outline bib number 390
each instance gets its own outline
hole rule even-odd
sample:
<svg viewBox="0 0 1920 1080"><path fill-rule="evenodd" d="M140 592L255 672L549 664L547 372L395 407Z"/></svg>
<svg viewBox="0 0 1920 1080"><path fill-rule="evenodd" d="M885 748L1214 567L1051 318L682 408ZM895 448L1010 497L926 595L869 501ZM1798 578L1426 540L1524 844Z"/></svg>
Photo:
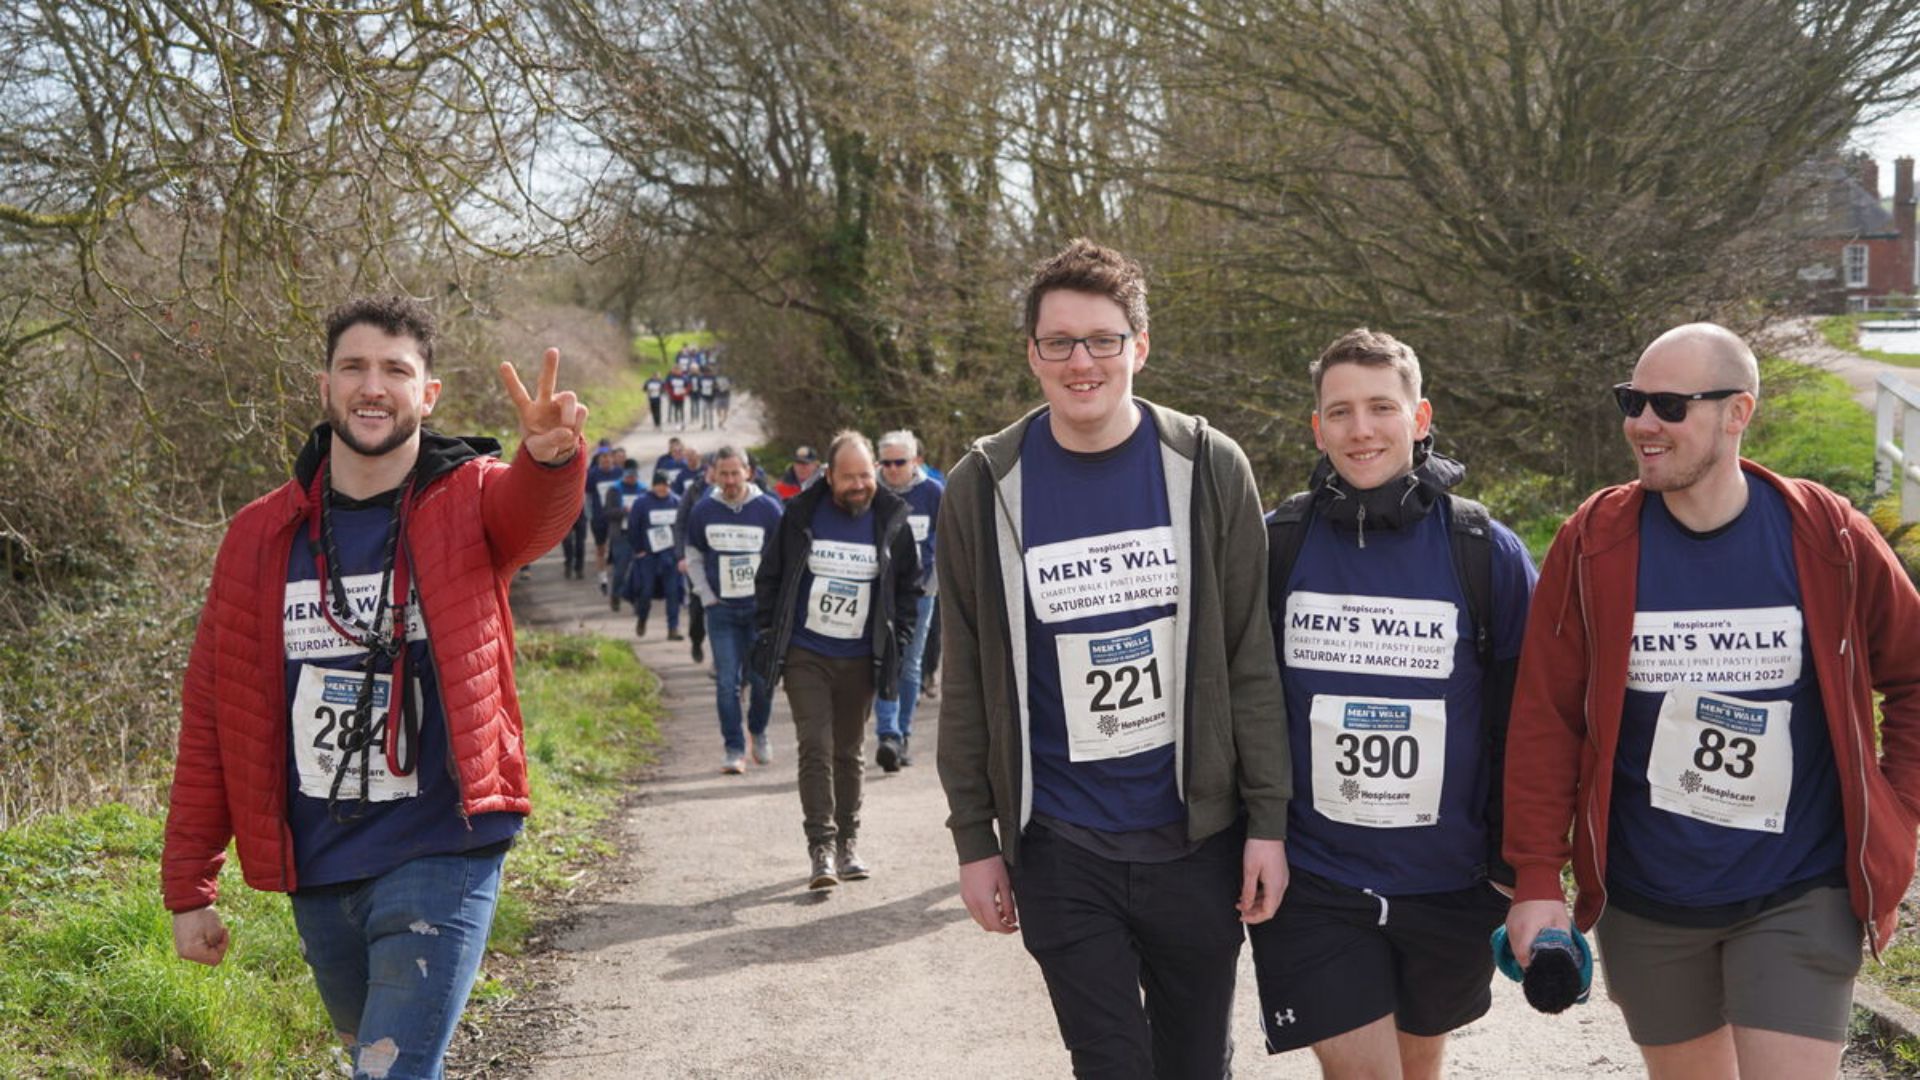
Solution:
<svg viewBox="0 0 1920 1080"><path fill-rule="evenodd" d="M1446 767L1446 704L1444 699L1397 699L1315 694L1309 714L1313 809L1332 822L1374 828L1426 827L1438 824Z"/></svg>
<svg viewBox="0 0 1920 1080"><path fill-rule="evenodd" d="M1335 745L1338 755L1334 766L1337 774L1348 777L1361 775L1377 780L1390 776L1409 781L1418 775L1420 760L1420 747L1418 739L1410 735L1388 736L1374 733L1363 737L1350 732L1342 732L1335 737Z"/></svg>

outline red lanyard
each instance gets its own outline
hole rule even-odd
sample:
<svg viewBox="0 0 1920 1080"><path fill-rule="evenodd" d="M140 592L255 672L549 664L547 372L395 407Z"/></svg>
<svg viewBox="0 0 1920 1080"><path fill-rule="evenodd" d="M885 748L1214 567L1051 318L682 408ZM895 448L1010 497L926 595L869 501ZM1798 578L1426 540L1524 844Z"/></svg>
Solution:
<svg viewBox="0 0 1920 1080"><path fill-rule="evenodd" d="M343 755L329 795L330 805L337 801L338 793L358 748L361 767L361 801L364 806L370 784L368 759L374 734L380 734L389 771L396 776L411 775L417 762L419 725L417 704L407 701L407 605L411 586L404 532L413 497L413 473L405 478L382 551L379 592L370 623L361 623L354 615L343 583L333 571L339 559L326 500L331 460L323 462L309 489L308 540L314 556L321 610L330 628L351 644L366 650L362 683L354 704L363 738ZM390 660L391 680L386 712L376 724L372 716L372 693L381 656ZM382 614L392 612L387 632L381 632Z"/></svg>

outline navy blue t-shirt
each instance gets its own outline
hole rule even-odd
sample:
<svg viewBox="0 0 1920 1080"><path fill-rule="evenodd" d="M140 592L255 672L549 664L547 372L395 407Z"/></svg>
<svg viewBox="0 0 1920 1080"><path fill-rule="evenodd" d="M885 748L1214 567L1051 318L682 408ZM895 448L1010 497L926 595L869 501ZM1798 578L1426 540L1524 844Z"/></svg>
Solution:
<svg viewBox="0 0 1920 1080"><path fill-rule="evenodd" d="M797 596L792 643L823 655L843 658L872 656L873 606L878 596L877 521L871 505L857 517L847 514L828 496L816 505L811 524L812 539L807 566L803 569Z"/></svg>
<svg viewBox="0 0 1920 1080"><path fill-rule="evenodd" d="M1659 494L1648 493L1641 514L1636 616L1610 810L1608 882L1658 903L1704 908L1761 898L1792 884L1833 874L1844 866L1844 835L1836 764L1802 619L1789 512L1780 493L1763 480L1747 477L1749 503L1735 521L1707 535L1691 533L1673 519Z"/></svg>
<svg viewBox="0 0 1920 1080"><path fill-rule="evenodd" d="M689 511L685 543L700 555L701 570L710 591L731 609L752 611L755 601L755 578L763 553L774 537L783 513L782 503L771 495L757 493L735 508L720 498L718 487L709 487Z"/></svg>
<svg viewBox="0 0 1920 1080"><path fill-rule="evenodd" d="M675 548L675 527L679 514L680 500L676 495L658 496L649 488L628 507L626 528L630 546L637 557L663 553L671 554Z"/></svg>
<svg viewBox="0 0 1920 1080"><path fill-rule="evenodd" d="M1139 425L1126 442L1096 455L1068 452L1055 441L1046 412L1029 424L1021 447L1021 527L1026 583L1027 670L1034 814L1117 834L1160 828L1186 819L1174 769L1182 663L1175 638L1179 566L1156 425L1143 408Z"/></svg>
<svg viewBox="0 0 1920 1080"><path fill-rule="evenodd" d="M1487 776L1481 694L1484 673L1474 649L1471 613L1452 555L1446 511L1437 508L1407 529L1368 529L1363 550L1354 533L1317 516L1302 541L1275 636L1286 700L1295 794L1289 805L1289 862L1351 887L1402 895L1466 889L1486 876L1489 850L1484 809L1492 777ZM1536 571L1517 537L1495 522L1490 631L1496 660L1518 657Z"/></svg>
<svg viewBox="0 0 1920 1080"><path fill-rule="evenodd" d="M934 588L936 538L935 527L944 493L944 484L929 477L923 477L903 492L898 492L909 504L909 526L918 544L921 576L921 584L928 589Z"/></svg>
<svg viewBox="0 0 1920 1080"><path fill-rule="evenodd" d="M449 763L450 741L416 593L408 605L408 693L420 708L419 745L411 774L394 777L378 744L370 752L369 801L361 804L359 754L354 754L336 806L342 816L358 814L352 821L333 821L327 798L338 763L343 714L350 714L361 682L364 652L333 630L323 614L313 552L302 527L290 553L283 617L286 691L290 717L287 763L288 821L293 835L297 878L302 889L375 877L416 858L469 851L503 842L519 832L524 817L507 811L460 817L460 792ZM359 621L368 624L379 601L381 555L392 512L388 505L330 511L341 565L329 571L341 574ZM374 696L374 718L383 716L389 686L378 685Z"/></svg>

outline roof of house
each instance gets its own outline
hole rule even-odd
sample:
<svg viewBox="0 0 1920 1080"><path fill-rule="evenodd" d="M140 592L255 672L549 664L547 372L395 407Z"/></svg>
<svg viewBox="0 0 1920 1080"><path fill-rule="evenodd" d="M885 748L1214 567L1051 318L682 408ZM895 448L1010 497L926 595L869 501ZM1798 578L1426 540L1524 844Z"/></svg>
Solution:
<svg viewBox="0 0 1920 1080"><path fill-rule="evenodd" d="M1819 168L1817 178L1811 185L1810 198L1802 205L1810 205L1810 219L1806 222L1808 232L1820 237L1836 239L1896 239L1900 234L1893 216L1880 199L1862 185L1854 171L1843 164L1833 163Z"/></svg>

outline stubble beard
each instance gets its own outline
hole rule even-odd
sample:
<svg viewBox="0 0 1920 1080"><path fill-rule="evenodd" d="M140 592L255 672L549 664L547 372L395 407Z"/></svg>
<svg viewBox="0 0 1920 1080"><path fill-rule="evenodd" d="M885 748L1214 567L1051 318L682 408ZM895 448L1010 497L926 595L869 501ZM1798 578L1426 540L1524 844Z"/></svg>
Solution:
<svg viewBox="0 0 1920 1080"><path fill-rule="evenodd" d="M418 418L411 416L402 419L400 414L396 411L394 429L387 437L376 444L370 445L362 442L351 430L351 418L345 407L336 406L328 410L327 420L334 437L355 453L363 457L374 458L386 455L406 445L420 428Z"/></svg>

